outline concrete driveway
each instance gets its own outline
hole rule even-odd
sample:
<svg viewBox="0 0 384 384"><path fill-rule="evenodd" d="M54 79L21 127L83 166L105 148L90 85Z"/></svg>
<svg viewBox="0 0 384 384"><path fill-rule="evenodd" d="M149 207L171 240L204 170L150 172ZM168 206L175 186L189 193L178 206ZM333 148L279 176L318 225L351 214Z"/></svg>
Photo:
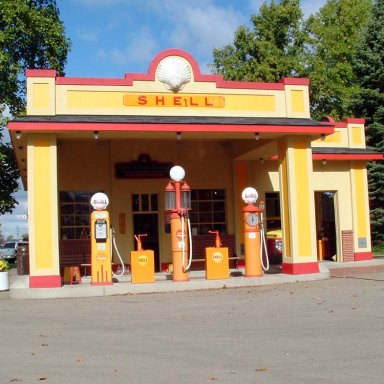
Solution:
<svg viewBox="0 0 384 384"><path fill-rule="evenodd" d="M0 383L33 383L37 382L86 384L125 383L258 383L311 384L315 383L382 384L384 374L383 356L384 352L384 273L382 268L374 272L361 271L324 280L241 288L101 297L35 300L11 300L3 295L0 301L0 317L2 322Z"/></svg>

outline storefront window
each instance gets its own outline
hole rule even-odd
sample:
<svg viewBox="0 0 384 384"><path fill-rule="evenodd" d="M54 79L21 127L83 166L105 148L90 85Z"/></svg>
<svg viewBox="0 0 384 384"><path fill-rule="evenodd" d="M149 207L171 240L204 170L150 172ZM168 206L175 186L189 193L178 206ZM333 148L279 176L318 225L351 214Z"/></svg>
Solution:
<svg viewBox="0 0 384 384"><path fill-rule="evenodd" d="M90 198L96 192L86 191L59 191L60 217L60 239L77 239L88 238L90 233L90 215L93 209L90 204Z"/></svg>
<svg viewBox="0 0 384 384"><path fill-rule="evenodd" d="M220 233L226 233L226 210L225 189L195 189L191 191L191 207L192 209L189 215L191 223L192 231L193 235L205 235L211 230L219 230Z"/></svg>

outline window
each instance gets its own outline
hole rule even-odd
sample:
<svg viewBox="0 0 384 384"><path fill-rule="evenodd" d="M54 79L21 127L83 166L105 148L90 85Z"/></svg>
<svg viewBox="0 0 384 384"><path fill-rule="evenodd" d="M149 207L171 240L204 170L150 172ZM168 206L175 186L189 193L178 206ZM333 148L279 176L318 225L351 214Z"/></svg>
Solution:
<svg viewBox="0 0 384 384"><path fill-rule="evenodd" d="M158 201L157 194L133 194L132 197L132 212L149 212L158 211Z"/></svg>
<svg viewBox="0 0 384 384"><path fill-rule="evenodd" d="M93 210L92 206L90 204L90 199L95 192L83 191L59 191L60 217L60 239L77 239L88 238L90 233L90 215Z"/></svg>
<svg viewBox="0 0 384 384"><path fill-rule="evenodd" d="M267 226L267 231L279 229L281 229L281 219L280 206L279 193L277 192L268 192L270 193L265 193L265 198Z"/></svg>
<svg viewBox="0 0 384 384"><path fill-rule="evenodd" d="M189 213L193 234L200 234L198 235L208 234L208 230L219 230L220 233L226 233L226 204L225 189L200 189L191 191L191 206L192 210Z"/></svg>

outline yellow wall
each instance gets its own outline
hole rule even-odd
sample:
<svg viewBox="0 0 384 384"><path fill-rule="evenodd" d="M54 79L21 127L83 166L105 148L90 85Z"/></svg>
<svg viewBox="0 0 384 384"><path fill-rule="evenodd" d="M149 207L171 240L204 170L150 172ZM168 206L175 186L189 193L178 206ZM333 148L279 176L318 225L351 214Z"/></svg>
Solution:
<svg viewBox="0 0 384 384"><path fill-rule="evenodd" d="M58 235L56 230L56 226L58 221L57 202L57 174L56 151L56 142L55 137L51 137L47 135L30 135L28 139L28 161L29 165L28 170L29 191L28 202L28 213L30 225L30 272L31 276L45 276L43 275L55 276L59 275L58 253Z"/></svg>
<svg viewBox="0 0 384 384"><path fill-rule="evenodd" d="M56 79L52 77L28 77L27 85L28 103L28 115L51 115L56 114L73 115L158 115L165 114L173 116L225 116L310 118L308 85L286 85L280 82L279 89L265 89L253 87L234 87L230 82L225 89L223 82L218 86L216 81L212 78L208 81L195 80L191 65L186 59L181 57L191 71L191 81L186 84L182 90L175 94L166 89L159 80L157 69L154 81L135 80L131 85L124 85L123 79L116 79L122 84L118 85L105 85L107 82L100 81L99 85L86 85L87 81L83 79L72 81L73 84L55 84ZM151 97L165 97L170 100L174 97L183 99L182 105L175 107L153 107L136 105L132 100L140 96ZM211 97L223 100L214 108L197 106L192 108L183 107L185 101L187 104L190 97L202 98ZM124 96L129 96L131 102L124 102Z"/></svg>

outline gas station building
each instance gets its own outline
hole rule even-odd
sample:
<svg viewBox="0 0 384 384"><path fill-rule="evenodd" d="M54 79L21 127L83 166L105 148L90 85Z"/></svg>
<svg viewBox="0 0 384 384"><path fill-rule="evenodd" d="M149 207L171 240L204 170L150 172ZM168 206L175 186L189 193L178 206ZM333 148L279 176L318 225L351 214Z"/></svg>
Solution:
<svg viewBox="0 0 384 384"><path fill-rule="evenodd" d="M27 70L27 117L9 122L9 128L24 186L28 192L29 245L30 270L29 286L33 288L62 286L61 267L70 263L85 264L89 261L90 215L92 211L88 200L96 192L104 192L110 199L109 212L117 246L126 264L130 264L130 253L135 247L134 234L145 233L144 247L154 250L156 271L166 270L172 262L169 218L165 210L164 194L172 165L181 165L186 171L185 179L191 188L191 205L190 220L196 260L200 258L199 251L213 242L212 235L207 235L209 230L219 230L232 258L240 265L244 255L243 242L242 190L249 186L257 188L259 199L265 201L267 231L280 230L283 239L282 272L289 274L318 273L321 259L328 258L340 262L372 259L367 178L367 162L383 159L383 155L366 149L364 120L355 118L336 123L330 116L319 122L310 119L309 78L285 78L276 83L225 81L222 76L202 74L194 58L185 51L170 48L154 57L146 74L127 73L123 78L80 78L58 77L55 70Z"/></svg>

